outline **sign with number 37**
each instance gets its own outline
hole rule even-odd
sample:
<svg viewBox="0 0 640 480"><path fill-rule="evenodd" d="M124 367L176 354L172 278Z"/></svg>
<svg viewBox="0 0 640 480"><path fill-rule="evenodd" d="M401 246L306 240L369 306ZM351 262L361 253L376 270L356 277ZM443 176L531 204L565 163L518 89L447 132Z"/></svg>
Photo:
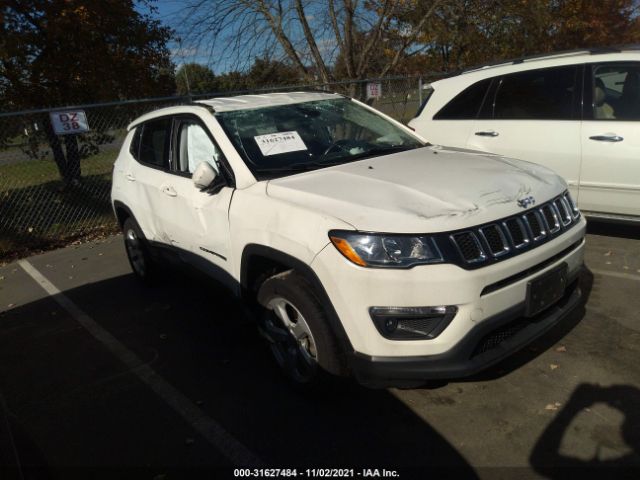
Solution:
<svg viewBox="0 0 640 480"><path fill-rule="evenodd" d="M74 111L68 111L50 112L50 118L55 134L60 135L75 134L90 131L85 112L82 110L76 110Z"/></svg>

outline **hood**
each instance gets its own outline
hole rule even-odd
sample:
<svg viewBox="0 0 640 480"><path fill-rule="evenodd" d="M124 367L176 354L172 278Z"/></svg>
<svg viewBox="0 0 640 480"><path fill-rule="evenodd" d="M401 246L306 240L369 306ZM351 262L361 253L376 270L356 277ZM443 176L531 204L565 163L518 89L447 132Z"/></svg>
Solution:
<svg viewBox="0 0 640 480"><path fill-rule="evenodd" d="M476 151L432 146L364 160L273 180L268 183L267 192L269 196L294 203L344 221L361 231L404 233L431 233L463 229L512 215L523 211L516 201L526 197L534 197L536 204L540 204L563 192L566 188L565 182L553 172L539 165Z"/></svg>

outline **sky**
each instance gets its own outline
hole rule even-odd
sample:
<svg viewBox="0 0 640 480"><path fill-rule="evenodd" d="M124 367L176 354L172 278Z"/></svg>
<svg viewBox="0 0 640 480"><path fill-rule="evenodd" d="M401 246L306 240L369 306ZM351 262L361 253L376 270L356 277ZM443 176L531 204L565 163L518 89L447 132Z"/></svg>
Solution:
<svg viewBox="0 0 640 480"><path fill-rule="evenodd" d="M209 66L217 75L239 68L232 63L232 55L227 55L221 42L211 53L204 44L199 51L185 41L183 45L174 40L168 45L172 55L172 59L177 68L184 63L198 63ZM186 5L193 2L189 0L152 0L152 4L155 10L151 13L152 17L158 19L164 24L174 29L177 37L184 36L185 23L183 19ZM330 61L335 49L335 38L329 36L318 39L318 45L326 60ZM313 29L313 21L319 21L318 14L322 13L308 8L307 17ZM138 11L145 14L149 14L149 8L145 6L143 2L136 2ZM270 53L281 54L281 50L277 47ZM288 28L297 28L297 24L293 22ZM221 36L228 32L223 31ZM253 52L259 51L259 47Z"/></svg>

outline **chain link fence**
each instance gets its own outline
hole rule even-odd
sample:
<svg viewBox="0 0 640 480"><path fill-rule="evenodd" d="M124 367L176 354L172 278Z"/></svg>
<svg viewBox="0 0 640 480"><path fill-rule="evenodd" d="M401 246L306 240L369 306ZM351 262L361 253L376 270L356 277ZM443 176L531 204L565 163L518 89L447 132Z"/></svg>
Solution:
<svg viewBox="0 0 640 480"><path fill-rule="evenodd" d="M126 127L133 120L144 113L163 107L180 104L195 99L249 92L221 92L213 94L141 100L36 110L11 113L0 113L0 261L68 243L76 239L106 234L116 231L116 225L109 200L113 164L126 134ZM421 102L421 85L428 79L421 77L394 77L382 79L314 85L300 85L260 89L250 92L287 91L312 87L345 94L366 100L367 83L378 84L380 97L367 100L369 104L400 121L406 122L414 116ZM83 110L90 130L82 134L56 135L50 117L50 113Z"/></svg>

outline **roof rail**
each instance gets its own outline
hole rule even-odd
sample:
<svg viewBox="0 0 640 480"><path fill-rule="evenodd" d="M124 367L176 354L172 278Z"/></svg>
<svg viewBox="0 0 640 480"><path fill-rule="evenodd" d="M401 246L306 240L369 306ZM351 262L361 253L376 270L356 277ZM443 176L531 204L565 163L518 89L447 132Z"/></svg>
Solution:
<svg viewBox="0 0 640 480"><path fill-rule="evenodd" d="M536 54L511 59L503 60L482 64L462 70L459 74L462 74L487 68L495 67L504 65L515 64L520 64L532 60L539 60L557 57L584 54L589 54L593 55L611 53L618 53L624 50L633 50L640 49L640 45L628 45L626 46L598 47L590 48L576 49L551 52Z"/></svg>

